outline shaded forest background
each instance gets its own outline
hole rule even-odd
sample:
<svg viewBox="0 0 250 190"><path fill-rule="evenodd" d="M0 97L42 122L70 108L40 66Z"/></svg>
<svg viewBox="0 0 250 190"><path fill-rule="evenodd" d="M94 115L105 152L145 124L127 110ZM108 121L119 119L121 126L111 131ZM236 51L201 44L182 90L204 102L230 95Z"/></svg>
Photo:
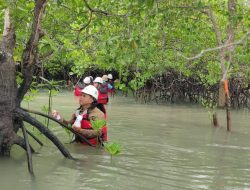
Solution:
<svg viewBox="0 0 250 190"><path fill-rule="evenodd" d="M154 101L158 103L169 102L200 102L205 99L216 105L219 94L219 84L225 73L222 68L226 66L226 72L229 83L231 105L236 108L250 106L249 98L250 94L249 87L250 72L249 61L250 57L249 48L250 3L246 0L214 1L203 0L171 1L150 0L124 1L98 1L76 0L68 1L62 0L47 1L42 23L43 36L39 42L38 51L38 61L34 74L34 81L41 82L39 77L41 76L50 80L60 80L76 82L79 77L91 75L96 76L108 73L113 73L115 79L117 79L116 88L125 92L132 90L137 100L141 102ZM33 10L35 5L34 1L19 1L1 2L0 7L2 11L11 3L16 32L16 47L14 51L14 59L16 64L17 78L20 84L22 80L22 54L32 27ZM230 50L223 48L213 49L213 48L225 46L229 43L233 43ZM4 10L0 15L0 26L3 26ZM224 50L224 63L220 58ZM230 5L235 5L231 10ZM0 33L4 32L2 27Z"/></svg>

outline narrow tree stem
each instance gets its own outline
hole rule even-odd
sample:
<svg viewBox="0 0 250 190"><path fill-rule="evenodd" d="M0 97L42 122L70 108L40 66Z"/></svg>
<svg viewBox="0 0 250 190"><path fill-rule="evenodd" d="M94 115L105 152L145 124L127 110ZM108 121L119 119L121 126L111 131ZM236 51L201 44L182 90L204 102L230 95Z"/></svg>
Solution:
<svg viewBox="0 0 250 190"><path fill-rule="evenodd" d="M42 146L43 146L43 143L35 136L29 131L26 129L26 132L36 141Z"/></svg>
<svg viewBox="0 0 250 190"><path fill-rule="evenodd" d="M32 158L31 149L29 143L28 138L25 127L24 126L23 124L22 126L22 130L26 146L26 151L27 155L28 167L29 171L33 176L34 174L33 169Z"/></svg>

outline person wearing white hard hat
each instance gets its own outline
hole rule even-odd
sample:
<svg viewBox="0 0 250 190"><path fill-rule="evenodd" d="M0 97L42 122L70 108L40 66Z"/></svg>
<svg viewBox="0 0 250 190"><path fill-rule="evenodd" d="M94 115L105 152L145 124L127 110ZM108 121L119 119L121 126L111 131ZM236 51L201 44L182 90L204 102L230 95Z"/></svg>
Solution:
<svg viewBox="0 0 250 190"><path fill-rule="evenodd" d="M109 74L107 75L108 79L112 80L113 78L112 74Z"/></svg>
<svg viewBox="0 0 250 190"><path fill-rule="evenodd" d="M108 96L108 90L107 83L103 81L104 80L100 77L96 77L94 81L93 80L93 84L97 89L99 93L97 101L99 102L97 103L103 104L107 104L109 99Z"/></svg>
<svg viewBox="0 0 250 190"><path fill-rule="evenodd" d="M83 80L83 82L86 86L90 84L91 82L91 81L90 77L85 77Z"/></svg>
<svg viewBox="0 0 250 190"><path fill-rule="evenodd" d="M83 89L87 86L91 84L91 79L90 77L86 77L81 81L83 82L81 82L80 78L76 84L74 92L75 97L77 97L81 96L82 89Z"/></svg>
<svg viewBox="0 0 250 190"><path fill-rule="evenodd" d="M78 110L78 114L72 114L74 115L73 122L72 126L73 130L82 135L88 140L88 143L84 141L81 141L81 139L76 137L75 141L80 142L85 145L89 144L89 143L94 146L100 143L107 141L107 129L106 124L103 127L103 128L97 131L93 130L92 126L91 121L98 120L104 120L105 122L106 123L105 115L105 110L103 106L104 105L98 105L97 100L98 96L98 92L96 88L92 85L89 85L82 90L82 93L79 100L80 107ZM60 115L60 121L64 122L64 123L68 124L68 121L64 120Z"/></svg>
<svg viewBox="0 0 250 190"><path fill-rule="evenodd" d="M85 77L82 81L81 83L80 80L77 84L79 88L78 91L77 96L80 96L81 94L82 88L83 90L86 86L90 85L91 81L90 77Z"/></svg>
<svg viewBox="0 0 250 190"><path fill-rule="evenodd" d="M103 79L100 77L96 77L93 82L95 87L97 86L95 85L102 84L103 83Z"/></svg>
<svg viewBox="0 0 250 190"><path fill-rule="evenodd" d="M73 129L87 138L92 145L95 145L104 141L107 141L107 128L105 124L102 129L98 131L94 130L93 130L92 126L91 121L97 120L97 119L106 121L105 120L105 111L102 106L102 110L98 109L97 106L98 91L93 85L89 85L82 90L82 94L79 100L82 110L81 114L82 118L81 122L75 122L72 126ZM85 144L85 141L81 143Z"/></svg>
<svg viewBox="0 0 250 190"><path fill-rule="evenodd" d="M108 82L107 80L108 86L108 91L112 97L113 95L114 97L115 92L115 88L112 74L108 74L107 77L108 75Z"/></svg>
<svg viewBox="0 0 250 190"><path fill-rule="evenodd" d="M75 97L79 97L81 94L81 90L90 84L91 80L90 77L85 77L82 81L81 78L82 80L82 76L77 82L75 86L74 93Z"/></svg>
<svg viewBox="0 0 250 190"><path fill-rule="evenodd" d="M108 91L109 92L113 87L113 86L109 84L109 76L108 75L104 75L102 76L103 82L102 86L104 86Z"/></svg>
<svg viewBox="0 0 250 190"><path fill-rule="evenodd" d="M113 81L108 78L113 78L111 74L107 75L103 75L102 78L104 82L103 82L102 86L106 87L104 88L107 89L108 92L112 92L113 86L110 81Z"/></svg>
<svg viewBox="0 0 250 190"><path fill-rule="evenodd" d="M102 78L104 82L107 82L108 80L108 75L103 75Z"/></svg>

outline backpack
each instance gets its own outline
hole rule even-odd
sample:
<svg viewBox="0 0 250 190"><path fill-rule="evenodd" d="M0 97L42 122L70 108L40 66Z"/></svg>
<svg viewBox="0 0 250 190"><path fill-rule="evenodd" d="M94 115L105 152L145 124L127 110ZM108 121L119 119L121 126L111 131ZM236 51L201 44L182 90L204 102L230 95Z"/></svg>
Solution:
<svg viewBox="0 0 250 190"><path fill-rule="evenodd" d="M109 93L108 92L108 85L106 82L105 84L101 84L99 89L100 93L105 94Z"/></svg>

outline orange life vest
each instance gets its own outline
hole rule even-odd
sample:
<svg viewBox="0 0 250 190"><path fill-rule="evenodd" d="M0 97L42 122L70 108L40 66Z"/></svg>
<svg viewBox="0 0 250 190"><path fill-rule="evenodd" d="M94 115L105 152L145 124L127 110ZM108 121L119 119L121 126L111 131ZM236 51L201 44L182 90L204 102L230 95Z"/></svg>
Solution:
<svg viewBox="0 0 250 190"><path fill-rule="evenodd" d="M96 145L99 139L100 142L99 143L103 142L101 141L106 141L108 140L107 133L107 129L106 124L102 129L102 133L101 137L97 139L96 137L92 138L88 138L89 142L93 145ZM90 120L89 122L88 114L84 114L83 117L82 121L81 122L81 127L82 129L86 129L93 130L92 126ZM82 142L82 144L87 145L87 143L86 142Z"/></svg>
<svg viewBox="0 0 250 190"><path fill-rule="evenodd" d="M74 95L77 96L81 96L82 90L78 85L76 85L74 91Z"/></svg>
<svg viewBox="0 0 250 190"><path fill-rule="evenodd" d="M104 84L106 85L102 85L98 90L98 98L97 102L103 104L107 104L109 99L108 94L108 84Z"/></svg>

